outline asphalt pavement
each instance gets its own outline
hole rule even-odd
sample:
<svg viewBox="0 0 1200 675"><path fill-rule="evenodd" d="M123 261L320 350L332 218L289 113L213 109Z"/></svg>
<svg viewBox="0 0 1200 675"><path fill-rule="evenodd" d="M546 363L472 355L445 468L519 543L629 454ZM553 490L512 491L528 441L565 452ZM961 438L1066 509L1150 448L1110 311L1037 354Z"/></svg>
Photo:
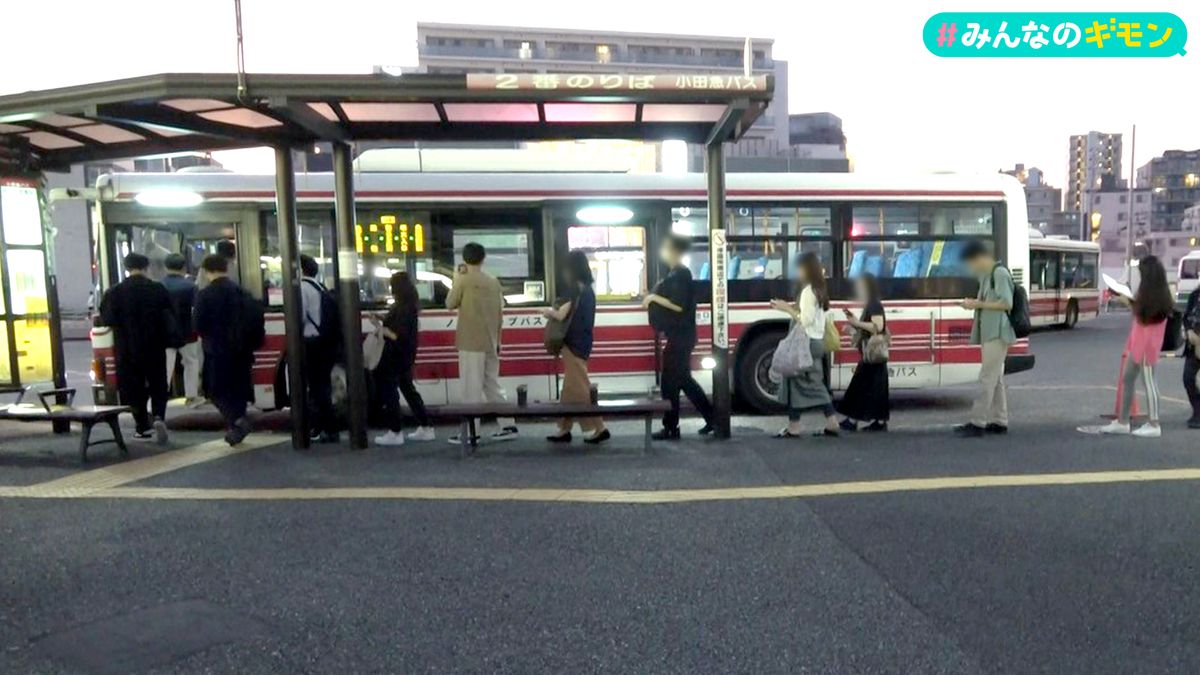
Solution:
<svg viewBox="0 0 1200 675"><path fill-rule="evenodd" d="M551 451L540 440L550 425L530 425L516 443L483 446L477 456L460 461L445 441L358 452L330 445L295 453L282 438L261 437L262 446L230 454L205 433L175 433L170 450L135 446L135 462L121 463L100 451L90 473L78 466L72 438L3 427L0 440L0 673L256 672L1019 673L1197 672L1200 667L1200 598L1194 581L1199 560L1200 433L1186 431L1180 361L1166 358L1160 369L1165 435L1157 440L1088 437L1073 430L1110 410L1127 315L1034 334L1037 368L1009 379L1013 429L1008 436L966 441L948 432L969 410L969 387L897 395L891 433L789 441L768 438L782 418L737 417L733 442L686 439L641 453L638 424L614 425L617 438L601 451Z"/></svg>

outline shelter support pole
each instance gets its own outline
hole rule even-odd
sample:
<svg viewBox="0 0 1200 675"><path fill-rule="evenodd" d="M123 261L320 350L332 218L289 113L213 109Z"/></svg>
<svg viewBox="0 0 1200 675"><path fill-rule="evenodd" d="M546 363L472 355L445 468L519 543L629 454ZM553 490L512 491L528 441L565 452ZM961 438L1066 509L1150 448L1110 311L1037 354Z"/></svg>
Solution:
<svg viewBox="0 0 1200 675"><path fill-rule="evenodd" d="M727 254L725 231L725 166L722 142L711 142L706 148L707 205L708 209L710 244L712 353L715 363L712 373L715 437L724 439L731 438L731 396L728 339Z"/></svg>
<svg viewBox="0 0 1200 675"><path fill-rule="evenodd" d="M337 290L344 341L344 356L347 378L348 409L350 444L352 449L364 449L368 447L367 432L367 388L362 345L363 340L357 253L355 243L355 209L352 158L350 145L336 141L333 145L333 161L335 200L337 272Z"/></svg>
<svg viewBox="0 0 1200 675"><path fill-rule="evenodd" d="M304 346L302 307L300 284L302 277L299 267L299 257L297 237L296 192L292 151L288 146L275 147L276 181L276 211L282 275L288 377L293 449L307 449L310 445L307 402L307 386L304 368Z"/></svg>

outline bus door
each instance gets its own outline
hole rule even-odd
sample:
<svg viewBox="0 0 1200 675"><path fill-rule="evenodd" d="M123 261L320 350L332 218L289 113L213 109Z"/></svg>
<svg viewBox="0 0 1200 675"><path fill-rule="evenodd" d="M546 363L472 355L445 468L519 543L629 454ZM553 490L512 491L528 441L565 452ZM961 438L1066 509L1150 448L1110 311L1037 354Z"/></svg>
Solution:
<svg viewBox="0 0 1200 675"><path fill-rule="evenodd" d="M940 290L946 280L939 277L939 269L956 254L948 249L945 242L918 238L916 206L901 205L857 206L853 207L852 237L847 242L843 261L845 278L850 281L864 273L877 277L884 303L888 330L892 338L889 362L890 380L893 387L910 388L937 386L941 379L941 363L949 355L942 347L955 316L943 317L940 298L947 295Z"/></svg>
<svg viewBox="0 0 1200 675"><path fill-rule="evenodd" d="M621 207L589 209L590 204L578 203L553 210L554 258L562 261L570 250L582 250L587 256L593 276L597 305L593 351L589 361L589 376L604 394L645 394L653 386L656 369L655 338L639 299L657 280L650 272L658 266L653 264L654 226L656 220L653 205L630 203L627 208ZM556 395L561 386L561 376L555 382ZM561 266L556 266L552 273L561 274Z"/></svg>
<svg viewBox="0 0 1200 675"><path fill-rule="evenodd" d="M1047 325L1059 323L1065 313L1065 300L1062 288L1062 253L1058 251L1030 249L1030 312L1032 325Z"/></svg>

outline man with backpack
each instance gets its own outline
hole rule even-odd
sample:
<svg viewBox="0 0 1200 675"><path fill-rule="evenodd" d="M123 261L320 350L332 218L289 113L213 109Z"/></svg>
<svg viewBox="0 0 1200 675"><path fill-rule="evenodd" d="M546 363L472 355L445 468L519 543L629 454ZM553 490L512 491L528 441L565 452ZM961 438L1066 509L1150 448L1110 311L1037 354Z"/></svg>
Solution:
<svg viewBox="0 0 1200 675"><path fill-rule="evenodd" d="M962 301L962 307L975 312L971 335L971 343L981 346L980 388L968 423L956 426L954 431L962 437L978 437L986 435L1007 433L1009 420L1004 380L1004 370L1008 350L1018 339L1010 313L1014 308L1014 298L1017 293L1010 271L997 261L988 245L978 240L971 240L963 246L961 260L979 280L979 290L976 298L967 298Z"/></svg>
<svg viewBox="0 0 1200 675"><path fill-rule="evenodd" d="M308 387L307 396L309 409L313 416L310 425L310 437L323 443L333 443L339 440L338 426L332 400L332 387L331 372L340 349L340 325L335 297L318 281L319 266L311 256L301 254L300 261L302 276L301 291L303 330L305 344L304 365Z"/></svg>
<svg viewBox="0 0 1200 675"><path fill-rule="evenodd" d="M252 370L255 350L261 346L265 337L264 312L261 303L228 277L228 260L220 255L208 255L201 264L210 282L196 296L194 311L194 327L200 336L204 353L203 376L205 390L222 415L226 428L225 441L231 445L239 444L251 430L246 414L247 404L253 399Z"/></svg>

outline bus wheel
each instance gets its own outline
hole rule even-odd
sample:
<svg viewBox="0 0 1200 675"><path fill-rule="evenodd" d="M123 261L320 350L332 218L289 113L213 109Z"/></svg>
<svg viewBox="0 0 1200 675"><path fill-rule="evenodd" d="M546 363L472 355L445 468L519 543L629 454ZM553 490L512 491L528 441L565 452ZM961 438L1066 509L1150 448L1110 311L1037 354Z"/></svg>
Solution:
<svg viewBox="0 0 1200 675"><path fill-rule="evenodd" d="M1064 319L1063 326L1068 329L1074 328L1077 323L1079 316L1079 309L1076 300L1071 299L1067 307Z"/></svg>
<svg viewBox="0 0 1200 675"><path fill-rule="evenodd" d="M769 370L774 352L780 340L784 337L785 333L776 331L759 334L740 356L736 376L737 391L743 402L755 411L763 413L777 412L783 409L776 397L780 385L771 381L769 377Z"/></svg>

